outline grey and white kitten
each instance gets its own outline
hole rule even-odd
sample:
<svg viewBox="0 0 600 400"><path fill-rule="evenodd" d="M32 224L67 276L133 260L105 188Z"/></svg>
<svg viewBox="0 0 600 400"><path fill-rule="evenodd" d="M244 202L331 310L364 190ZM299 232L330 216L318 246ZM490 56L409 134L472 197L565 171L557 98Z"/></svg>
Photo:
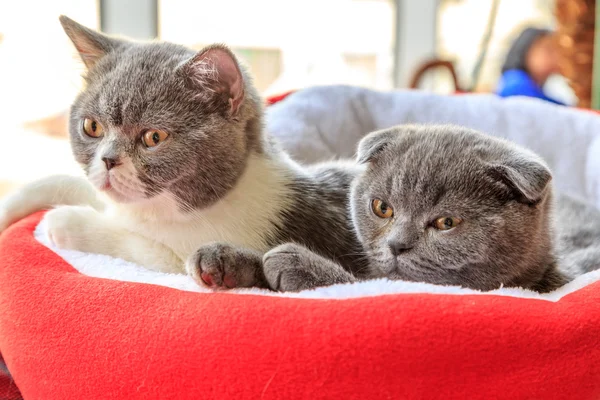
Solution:
<svg viewBox="0 0 600 400"><path fill-rule="evenodd" d="M503 286L527 288L539 292L549 292L568 282L571 274L586 272L598 266L600 243L600 214L584 204L564 196L558 200L559 251L563 252L564 271L558 267L555 245L553 198L550 170L541 158L529 151L513 144L466 128L450 126L400 126L372 133L359 142L358 162L366 165L366 169L353 182L350 196L351 214L355 229L369 259L371 276L448 285L455 285L481 290L492 290ZM299 244L285 244L266 254L264 261L265 274L271 287L276 290L294 291L343 282L355 282L357 278L334 262L316 254ZM588 220L582 232L582 219Z"/></svg>
<svg viewBox="0 0 600 400"><path fill-rule="evenodd" d="M45 217L49 237L60 248L104 254L134 262L159 271L180 273L186 271L210 286L267 286L261 268L261 256L276 245L290 241L301 243L359 275L365 264L360 255L361 249L346 212L348 189L356 166L339 164L302 169L266 137L263 126L263 102L245 69L226 46L214 45L197 52L175 44L159 42L139 43L98 33L63 16L59 19L87 67L85 88L72 105L70 116L70 140L75 158L83 168L88 179L72 177L51 177L31 184L7 199L0 211L0 229L36 210L63 205L48 212ZM225 270L237 253L228 251L233 246L244 248L243 273L226 275ZM225 241L228 245L210 244Z"/></svg>

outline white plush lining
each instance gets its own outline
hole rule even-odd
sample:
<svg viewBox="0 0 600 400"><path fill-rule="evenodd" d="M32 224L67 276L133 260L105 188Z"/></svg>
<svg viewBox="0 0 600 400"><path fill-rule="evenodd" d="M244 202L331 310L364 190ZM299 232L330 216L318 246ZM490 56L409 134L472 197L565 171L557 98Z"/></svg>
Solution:
<svg viewBox="0 0 600 400"><path fill-rule="evenodd" d="M351 284L338 285L311 290L298 293L276 293L259 289L241 289L229 291L229 293L316 299L343 299L393 294L423 293L465 295L474 294L483 294L537 299L555 302L564 296L600 279L600 269L581 276L563 287L551 293L542 295L528 290L509 288L503 288L489 292L483 292L452 286L441 286L428 284L381 279ZM37 227L34 234L38 241L60 256L82 274L92 277L158 285L191 292L211 292L210 290L199 286L189 276L177 274L169 274L150 271L140 266L104 255L83 253L76 251L57 249L50 241L46 234L45 221L42 221Z"/></svg>

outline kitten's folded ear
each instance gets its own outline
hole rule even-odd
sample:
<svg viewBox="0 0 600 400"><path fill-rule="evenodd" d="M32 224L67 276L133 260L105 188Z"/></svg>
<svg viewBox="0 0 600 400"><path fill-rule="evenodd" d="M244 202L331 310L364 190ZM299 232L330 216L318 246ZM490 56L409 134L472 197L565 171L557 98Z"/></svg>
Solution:
<svg viewBox="0 0 600 400"><path fill-rule="evenodd" d="M543 161L536 156L530 156L526 154L514 154L508 160L490 166L490 174L496 179L500 180L514 192L518 201L528 204L534 204L543 199L546 194L550 189L550 183L552 176L550 171Z"/></svg>
<svg viewBox="0 0 600 400"><path fill-rule="evenodd" d="M244 99L244 80L238 63L234 54L225 45L212 45L202 50L180 67L187 81L201 91L206 91L226 95L228 99L229 113L233 115L237 114L238 110Z"/></svg>
<svg viewBox="0 0 600 400"><path fill-rule="evenodd" d="M400 133L398 127L390 128L373 132L364 137L358 144L357 155L357 162L363 164L371 161L393 141Z"/></svg>
<svg viewBox="0 0 600 400"><path fill-rule="evenodd" d="M60 15L59 20L66 34L70 38L80 55L84 63L88 69L93 67L99 60L107 54L112 51L125 42L121 40L112 38L99 32L93 30L86 27L63 15Z"/></svg>

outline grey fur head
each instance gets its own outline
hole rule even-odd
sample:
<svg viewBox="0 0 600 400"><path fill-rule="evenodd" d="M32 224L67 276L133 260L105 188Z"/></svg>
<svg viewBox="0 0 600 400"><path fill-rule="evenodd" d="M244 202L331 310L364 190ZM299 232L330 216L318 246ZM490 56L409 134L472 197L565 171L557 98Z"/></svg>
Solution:
<svg viewBox="0 0 600 400"><path fill-rule="evenodd" d="M552 200L551 174L545 163L533 153L505 141L464 128L452 126L412 126L408 125L376 132L364 137L359 146L358 161L367 164L365 172L353 184L351 196L352 215L357 233L375 267L385 276L397 279L464 286L485 291L503 286L521 286L544 292L564 284L566 278L557 272L553 255L551 210ZM373 209L373 199L381 199L384 203L384 217L377 216Z"/></svg>
<svg viewBox="0 0 600 400"><path fill-rule="evenodd" d="M84 168L91 182L118 202L130 203L144 201L162 193L173 194L181 208L189 210L206 207L220 198L232 188L244 170L248 156L253 152L263 152L264 140L262 133L262 102L249 76L228 47L216 44L197 52L175 44L156 42L142 43L107 36L84 27L62 15L60 19L65 31L76 47L87 68L85 76L86 87L73 104L70 119L70 137L75 158ZM149 147L141 140L145 132L166 132L166 139L154 147ZM86 118L95 122L104 131L100 138L91 137L84 132L83 122Z"/></svg>

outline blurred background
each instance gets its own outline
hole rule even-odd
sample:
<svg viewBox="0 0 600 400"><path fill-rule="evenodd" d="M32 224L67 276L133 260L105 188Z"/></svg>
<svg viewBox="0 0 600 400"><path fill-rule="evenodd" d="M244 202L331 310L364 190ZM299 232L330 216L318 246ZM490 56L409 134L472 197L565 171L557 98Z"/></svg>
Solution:
<svg viewBox="0 0 600 400"><path fill-rule="evenodd" d="M590 108L592 99L595 4L593 0L199 0L28 0L20 1L0 0L0 117L4 146L0 147L0 194L25 182L53 173L81 173L72 160L66 137L66 110L81 86L82 65L56 18L62 13L91 28L144 40L157 38L182 44L197 49L214 42L225 42L249 65L259 89L267 96L313 85L352 84L383 90L414 88L441 93L460 91L490 93L496 89L507 53L514 40L525 27L547 28L557 32L554 39L559 50L560 74L554 74L544 83L544 91L565 104Z"/></svg>

